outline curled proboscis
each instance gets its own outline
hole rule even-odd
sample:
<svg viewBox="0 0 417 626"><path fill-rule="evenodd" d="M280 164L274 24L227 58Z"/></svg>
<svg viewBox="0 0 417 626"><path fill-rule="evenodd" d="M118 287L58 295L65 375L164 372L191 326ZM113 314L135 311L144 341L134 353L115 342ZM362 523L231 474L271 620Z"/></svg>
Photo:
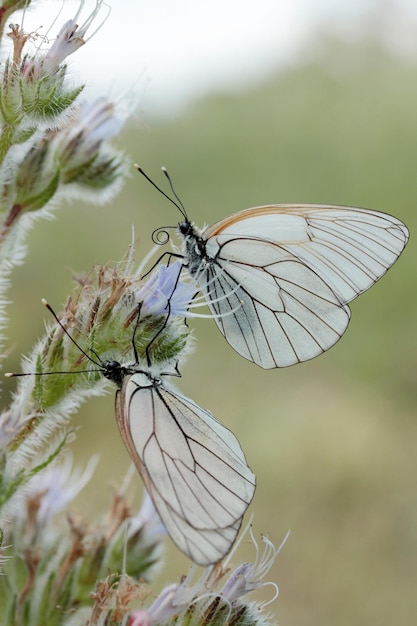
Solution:
<svg viewBox="0 0 417 626"><path fill-rule="evenodd" d="M168 227L160 227L156 229L153 232L151 237L153 242L154 243L158 245L164 245L169 242L170 236L170 235L168 231Z"/></svg>

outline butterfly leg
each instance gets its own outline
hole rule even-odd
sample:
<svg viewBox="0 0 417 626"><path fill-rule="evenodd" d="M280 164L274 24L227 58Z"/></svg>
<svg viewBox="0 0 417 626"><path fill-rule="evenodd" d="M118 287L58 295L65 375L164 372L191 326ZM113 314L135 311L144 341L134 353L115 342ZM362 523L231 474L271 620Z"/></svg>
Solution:
<svg viewBox="0 0 417 626"><path fill-rule="evenodd" d="M164 330L168 323L169 318L171 314L171 299L178 285L181 273L181 270L177 275L174 286L170 295L167 299L167 306L166 304L167 313L164 322L160 328L151 340L147 346L145 351L148 368L151 366L150 351L151 346Z"/></svg>

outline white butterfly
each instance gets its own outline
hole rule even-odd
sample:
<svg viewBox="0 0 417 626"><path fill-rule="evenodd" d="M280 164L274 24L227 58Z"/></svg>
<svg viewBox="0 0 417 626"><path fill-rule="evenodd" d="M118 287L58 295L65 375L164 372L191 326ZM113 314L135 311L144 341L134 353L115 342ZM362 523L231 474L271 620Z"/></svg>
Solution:
<svg viewBox="0 0 417 626"><path fill-rule="evenodd" d="M205 410L164 382L162 374L156 375L149 371L140 369L137 365L125 367L111 360L104 368L103 374L119 386L115 401L116 420L123 440L168 533L178 548L197 564L204 565L212 564L223 558L231 549L255 490L255 477L246 462L244 454L237 439L232 432L219 423L209 411Z"/></svg>
<svg viewBox="0 0 417 626"><path fill-rule="evenodd" d="M178 206L185 219L177 226L183 241L184 264L204 295L218 327L229 343L240 355L265 369L288 366L313 358L333 346L346 330L350 317L349 302L373 285L397 259L408 240L408 230L400 220L383 213L359 208L324 205L264 205L241 211L202 230L190 222L182 205Z"/></svg>

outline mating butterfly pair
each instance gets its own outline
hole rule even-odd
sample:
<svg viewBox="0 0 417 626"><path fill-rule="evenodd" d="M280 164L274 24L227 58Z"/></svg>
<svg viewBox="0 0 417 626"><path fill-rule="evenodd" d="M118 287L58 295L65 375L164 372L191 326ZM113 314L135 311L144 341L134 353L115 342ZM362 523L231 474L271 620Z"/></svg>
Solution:
<svg viewBox="0 0 417 626"><path fill-rule="evenodd" d="M240 355L265 369L287 366L313 358L333 346L346 330L350 317L349 302L373 285L397 259L408 241L408 230L402 222L384 213L356 208L320 205L275 205L252 208L235 214L201 231L190 222L182 204L176 204L185 219L178 224L178 233L182 240L182 263L202 292L218 327L229 343ZM236 438L210 414L165 382L165 372L143 367L137 362L127 366L112 361L100 364L103 374L119 386L116 396L116 418L122 438L141 476L168 533L179 548L195 562L202 565L213 564L228 553L236 537L244 514L254 494L255 480Z"/></svg>
<svg viewBox="0 0 417 626"><path fill-rule="evenodd" d="M334 345L347 328L350 317L349 302L373 285L397 259L408 241L408 232L404 224L395 218L379 212L356 208L319 205L276 205L259 207L240 212L200 232L189 220L182 205L177 205L185 218L177 227L183 242L183 265L198 284L220 330L232 347L245 358L266 369L287 366L313 358ZM116 401L116 416L122 436L172 540L195 562L203 564L214 562L229 551L254 492L254 477L247 466L238 441L207 412L177 393L149 384L149 375L132 373L125 379ZM202 545L207 552L197 552Z"/></svg>

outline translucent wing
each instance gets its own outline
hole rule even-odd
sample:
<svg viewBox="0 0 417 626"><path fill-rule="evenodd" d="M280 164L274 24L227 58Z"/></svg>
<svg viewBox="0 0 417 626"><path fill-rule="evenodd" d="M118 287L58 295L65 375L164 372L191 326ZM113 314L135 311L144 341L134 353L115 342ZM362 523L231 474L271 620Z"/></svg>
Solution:
<svg viewBox="0 0 417 626"><path fill-rule="evenodd" d="M137 373L126 378L121 389L116 396L116 417L122 437L139 472L168 533L179 549L200 565L208 565L216 562L228 553L238 533L244 514L252 499L255 488L255 478L247 464L239 443L233 434L216 420L211 414L177 392L161 384L157 385L153 379L145 373Z"/></svg>
<svg viewBox="0 0 417 626"><path fill-rule="evenodd" d="M239 354L265 368L286 366L310 359L331 347L341 337L349 322L350 312L347 303L374 284L398 258L408 240L408 229L396 218L383 213L356 208L316 205L271 205L243 211L215 224L201 235L206 239L206 256L195 275L215 317L217 325L230 344Z"/></svg>

